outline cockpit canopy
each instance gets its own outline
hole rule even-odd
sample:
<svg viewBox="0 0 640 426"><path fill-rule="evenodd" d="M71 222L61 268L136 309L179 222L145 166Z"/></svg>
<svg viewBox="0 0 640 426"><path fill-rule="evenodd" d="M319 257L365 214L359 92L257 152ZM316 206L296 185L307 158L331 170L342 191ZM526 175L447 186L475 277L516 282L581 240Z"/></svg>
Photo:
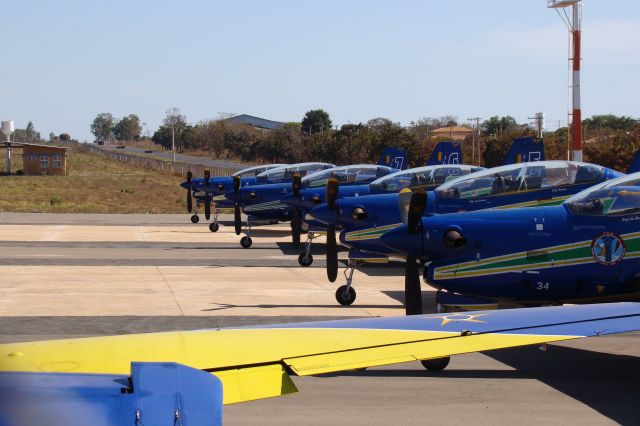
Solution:
<svg viewBox="0 0 640 426"><path fill-rule="evenodd" d="M257 182L260 183L277 182L293 178L294 173L304 176L323 170L336 167L333 164L316 162L310 162L306 163L300 163L279 167L262 173L257 176Z"/></svg>
<svg viewBox="0 0 640 426"><path fill-rule="evenodd" d="M256 166L244 169L234 173L232 176L247 177L253 177L258 175L266 171L281 167L286 166L286 164L272 164L270 165L264 165Z"/></svg>
<svg viewBox="0 0 640 426"><path fill-rule="evenodd" d="M444 184L436 189L440 198L457 198L462 199L483 196L499 195L534 190L578 184L595 184L601 181L605 171L603 167L591 164L571 161L541 161L535 162L512 164L476 172Z"/></svg>
<svg viewBox="0 0 640 426"><path fill-rule="evenodd" d="M640 173L635 173L630 175L607 181L578 193L564 202L564 205L573 213L577 215L610 216L619 216L640 213Z"/></svg>
<svg viewBox="0 0 640 426"><path fill-rule="evenodd" d="M477 171L484 170L484 168L470 165L433 165L414 168L393 173L373 181L370 185L374 191L389 192L397 192L405 188L417 188L432 187L440 185L448 181Z"/></svg>
<svg viewBox="0 0 640 426"><path fill-rule="evenodd" d="M325 186L329 178L336 178L340 184L354 184L370 182L377 178L388 175L396 170L390 167L384 166L364 164L353 165L337 167L318 172L308 175L302 179L302 188L313 188Z"/></svg>

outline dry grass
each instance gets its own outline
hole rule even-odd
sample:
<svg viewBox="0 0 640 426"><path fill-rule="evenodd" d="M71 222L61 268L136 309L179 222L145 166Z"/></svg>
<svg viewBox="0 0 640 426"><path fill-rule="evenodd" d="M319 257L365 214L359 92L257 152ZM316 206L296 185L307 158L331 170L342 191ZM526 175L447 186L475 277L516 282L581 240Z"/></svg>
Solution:
<svg viewBox="0 0 640 426"><path fill-rule="evenodd" d="M0 211L5 212L101 213L186 213L185 200L185 191L179 187L182 178L140 168L100 157L94 154L84 153L71 149L68 153L67 164L68 176L0 176ZM22 168L22 157L15 156L14 163L18 168ZM4 166L4 154L0 159L0 166Z"/></svg>

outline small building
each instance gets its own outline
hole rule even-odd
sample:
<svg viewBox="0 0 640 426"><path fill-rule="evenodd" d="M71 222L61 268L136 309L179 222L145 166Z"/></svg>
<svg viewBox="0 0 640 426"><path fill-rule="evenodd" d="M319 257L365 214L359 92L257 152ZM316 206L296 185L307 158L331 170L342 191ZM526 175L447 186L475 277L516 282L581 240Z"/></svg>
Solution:
<svg viewBox="0 0 640 426"><path fill-rule="evenodd" d="M12 146L22 145L23 153L23 173L26 175L67 175L66 160L67 147L54 146L50 145L21 143L19 144L13 143Z"/></svg>
<svg viewBox="0 0 640 426"><path fill-rule="evenodd" d="M443 137L455 141L465 141L468 137L472 137L474 129L464 126L450 126L446 127L442 127L434 130L429 133L433 137Z"/></svg>

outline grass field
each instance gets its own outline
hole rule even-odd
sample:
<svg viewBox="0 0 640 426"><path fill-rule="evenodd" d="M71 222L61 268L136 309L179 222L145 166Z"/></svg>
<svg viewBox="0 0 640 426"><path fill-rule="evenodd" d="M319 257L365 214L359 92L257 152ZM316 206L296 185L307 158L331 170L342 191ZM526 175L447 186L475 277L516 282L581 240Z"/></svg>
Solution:
<svg viewBox="0 0 640 426"><path fill-rule="evenodd" d="M185 200L185 192L179 185L183 178L132 166L103 158L94 154L80 152L70 148L67 159L68 176L0 176L0 211L7 212L100 213L186 213ZM22 155L15 155L13 159L14 168L22 169ZM0 159L0 167L4 165L4 152Z"/></svg>

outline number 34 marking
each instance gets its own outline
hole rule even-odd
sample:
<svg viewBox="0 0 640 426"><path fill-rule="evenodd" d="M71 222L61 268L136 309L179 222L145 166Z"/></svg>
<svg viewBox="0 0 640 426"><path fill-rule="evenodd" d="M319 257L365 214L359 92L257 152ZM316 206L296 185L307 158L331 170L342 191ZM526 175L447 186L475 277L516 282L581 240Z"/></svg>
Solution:
<svg viewBox="0 0 640 426"><path fill-rule="evenodd" d="M536 290L549 290L549 282L537 282L536 286Z"/></svg>

